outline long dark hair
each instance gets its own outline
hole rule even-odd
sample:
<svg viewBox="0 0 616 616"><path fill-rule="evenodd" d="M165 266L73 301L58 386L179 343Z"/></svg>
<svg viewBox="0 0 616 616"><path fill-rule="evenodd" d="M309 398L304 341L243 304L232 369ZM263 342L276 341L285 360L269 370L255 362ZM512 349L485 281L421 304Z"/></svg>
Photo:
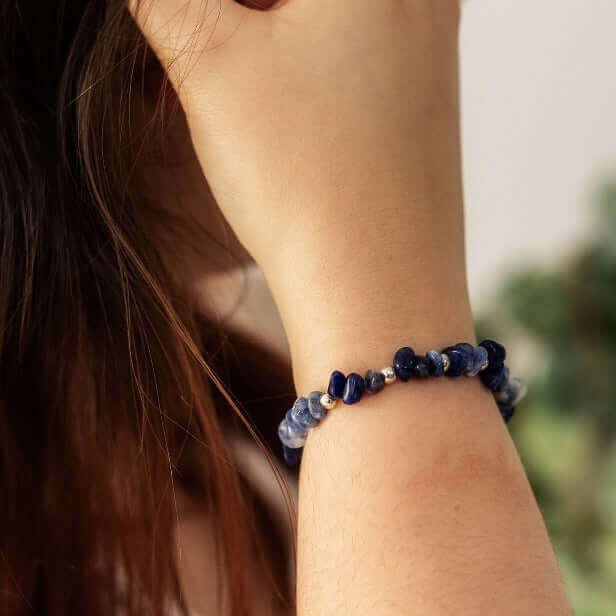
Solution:
<svg viewBox="0 0 616 616"><path fill-rule="evenodd" d="M199 316L164 253L172 234L196 246L208 239L194 226L147 201L141 170L148 156L164 157L165 125L171 113L182 117L161 69L136 28L122 0L40 2L17 0L0 4L0 476L0 610L2 614L145 614L162 615L172 606L185 608L178 576L174 537L177 521L174 494L179 483L215 517L222 565L232 594L232 614L250 614L250 599L246 593L250 551L263 533L255 508L230 456L224 428L239 429L238 413L255 437L257 430L222 383L217 358L208 359L206 349L219 344L226 332ZM274 563L272 578L284 601L284 583ZM215 384L213 407L205 406L210 382ZM280 366L287 390L291 390L289 370Z"/></svg>

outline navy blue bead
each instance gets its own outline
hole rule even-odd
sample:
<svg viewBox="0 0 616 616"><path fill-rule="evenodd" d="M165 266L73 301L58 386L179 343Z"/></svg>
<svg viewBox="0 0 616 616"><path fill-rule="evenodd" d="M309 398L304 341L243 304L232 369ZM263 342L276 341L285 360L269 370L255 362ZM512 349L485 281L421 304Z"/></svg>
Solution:
<svg viewBox="0 0 616 616"><path fill-rule="evenodd" d="M428 360L423 356L419 355L415 357L415 363L413 372L415 376L422 378L429 377L430 373Z"/></svg>
<svg viewBox="0 0 616 616"><path fill-rule="evenodd" d="M465 342L461 342L463 343L456 343L455 347L467 352L468 354L472 354L474 348L472 344Z"/></svg>
<svg viewBox="0 0 616 616"><path fill-rule="evenodd" d="M328 392L331 397L335 399L341 398L343 395L346 379L345 375L341 372L336 370L337 371L333 371L330 377L328 388Z"/></svg>
<svg viewBox="0 0 616 616"><path fill-rule="evenodd" d="M310 414L317 420L321 420L326 414L327 410L320 404L320 399L324 392L314 390L308 394L308 406Z"/></svg>
<svg viewBox="0 0 616 616"><path fill-rule="evenodd" d="M469 343L459 343L455 345L455 348L463 352L465 356L466 363L466 367L464 371L465 373L471 370L473 365L473 353L474 347Z"/></svg>
<svg viewBox="0 0 616 616"><path fill-rule="evenodd" d="M353 404L359 401L364 391L364 381L362 376L356 373L351 373L347 376L342 398L344 404Z"/></svg>
<svg viewBox="0 0 616 616"><path fill-rule="evenodd" d="M479 376L483 384L489 389L494 392L499 391L506 385L509 377L509 369L503 363L501 365L495 368L488 367L486 370L480 372Z"/></svg>
<svg viewBox="0 0 616 616"><path fill-rule="evenodd" d="M408 347L402 347L396 351L392 363L394 371L397 377L403 381L407 381L412 377L415 361L415 354L412 348Z"/></svg>
<svg viewBox="0 0 616 616"><path fill-rule="evenodd" d="M502 368L502 374L500 382L496 383L495 389L491 391L496 392L502 392L507 386L509 382L510 378L510 371L508 366L504 365L500 368Z"/></svg>
<svg viewBox="0 0 616 616"><path fill-rule="evenodd" d="M426 359L428 363L428 367L430 375L436 377L444 375L444 365L442 357L440 352L433 349L426 352Z"/></svg>
<svg viewBox="0 0 616 616"><path fill-rule="evenodd" d="M516 408L517 407L513 406L499 405L499 410L501 415L503 419L506 423L512 418L515 412Z"/></svg>
<svg viewBox="0 0 616 616"><path fill-rule="evenodd" d="M303 448L290 448L283 444L283 456L286 463L290 466L297 466L301 460L303 451Z"/></svg>
<svg viewBox="0 0 616 616"><path fill-rule="evenodd" d="M309 409L308 400L306 397L298 397L296 400L292 408L292 415L294 420L301 426L306 428L310 428L314 427L318 424L318 420L312 416Z"/></svg>
<svg viewBox="0 0 616 616"><path fill-rule="evenodd" d="M382 390L385 386L385 379L382 373L371 369L366 372L364 379L364 386L366 391L373 394L378 392Z"/></svg>
<svg viewBox="0 0 616 616"><path fill-rule="evenodd" d="M470 376L476 376L481 370L486 368L489 365L488 360L488 355L487 351L484 347L478 346L473 349L472 356L472 365L470 369L467 373Z"/></svg>
<svg viewBox="0 0 616 616"><path fill-rule="evenodd" d="M461 375L466 371L468 362L468 354L464 350L453 347L448 347L442 351L449 357L450 363L449 367L446 373L447 377L457 377Z"/></svg>
<svg viewBox="0 0 616 616"><path fill-rule="evenodd" d="M489 369L500 367L504 362L506 358L506 349L500 344L490 339L486 339L479 343L479 345L485 348L488 353Z"/></svg>

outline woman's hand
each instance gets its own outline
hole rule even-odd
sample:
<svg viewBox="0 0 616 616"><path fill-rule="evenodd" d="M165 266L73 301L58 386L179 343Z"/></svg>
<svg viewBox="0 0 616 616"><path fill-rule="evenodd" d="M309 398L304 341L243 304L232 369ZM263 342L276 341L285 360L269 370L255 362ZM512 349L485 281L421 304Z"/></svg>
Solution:
<svg viewBox="0 0 616 616"><path fill-rule="evenodd" d="M402 209L408 206L407 190L435 181L434 157L447 156L439 166L456 168L456 87L457 3L450 0L381 0L372 3L347 0L290 0L270 11L249 10L232 0L147 0L136 14L172 79L187 113L195 149L221 208L251 253L264 265L278 258L278 247L312 231L322 231L335 220L353 216L391 214L392 200Z"/></svg>
<svg viewBox="0 0 616 616"><path fill-rule="evenodd" d="M348 323L361 323L365 329L362 344L391 349L414 324L434 337L425 327L424 316L438 320L443 344L453 334L472 335L465 287L458 132L457 70L458 2L450 0L380 0L372 3L347 0L289 0L268 11L253 11L230 0L148 0L135 9L137 20L168 71L186 112L196 152L220 207L244 245L263 269L282 315L294 358L313 357L325 342L313 328L320 327L330 346L349 335ZM439 315L438 302L459 304L453 323L449 307ZM381 333L388 322L389 340L376 340ZM405 317L398 321L392 305Z"/></svg>

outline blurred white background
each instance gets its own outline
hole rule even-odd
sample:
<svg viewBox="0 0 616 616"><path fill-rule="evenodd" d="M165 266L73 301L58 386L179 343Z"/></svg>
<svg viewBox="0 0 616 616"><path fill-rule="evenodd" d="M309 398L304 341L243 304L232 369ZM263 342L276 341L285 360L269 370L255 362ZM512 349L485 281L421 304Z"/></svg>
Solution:
<svg viewBox="0 0 616 616"><path fill-rule="evenodd" d="M483 306L505 272L524 262L548 262L563 255L584 238L592 219L589 205L596 183L605 175L616 172L616 0L467 0L463 5L461 39L461 104L469 282L474 309Z"/></svg>

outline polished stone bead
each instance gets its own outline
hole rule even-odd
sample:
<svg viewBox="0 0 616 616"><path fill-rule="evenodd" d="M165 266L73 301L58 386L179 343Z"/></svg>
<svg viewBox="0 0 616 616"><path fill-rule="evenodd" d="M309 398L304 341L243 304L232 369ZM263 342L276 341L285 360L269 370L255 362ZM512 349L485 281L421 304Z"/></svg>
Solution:
<svg viewBox="0 0 616 616"><path fill-rule="evenodd" d="M280 423L278 427L278 435L281 442L287 447L295 449L304 446L306 439L306 435L302 435L295 432L289 425L285 417Z"/></svg>
<svg viewBox="0 0 616 616"><path fill-rule="evenodd" d="M423 355L417 355L415 358L413 373L416 377L423 378L430 376L429 365L428 360Z"/></svg>
<svg viewBox="0 0 616 616"><path fill-rule="evenodd" d="M468 354L471 355L473 351L474 348L472 344L465 342L461 342L463 343L458 343L454 346L464 351Z"/></svg>
<svg viewBox="0 0 616 616"><path fill-rule="evenodd" d="M528 388L525 382L515 377L509 379L509 384L515 383L515 387L517 388L517 395L515 401L516 405L523 400L526 396L528 392Z"/></svg>
<svg viewBox="0 0 616 616"><path fill-rule="evenodd" d="M314 427L318 424L318 420L310 413L308 399L305 397L298 397L296 400L292 408L292 415L297 424L305 428L310 428Z"/></svg>
<svg viewBox="0 0 616 616"><path fill-rule="evenodd" d="M342 400L346 404L353 404L359 401L364 391L364 381L362 376L356 373L350 373L346 379Z"/></svg>
<svg viewBox="0 0 616 616"><path fill-rule="evenodd" d="M463 350L453 347L448 347L442 351L448 356L450 364L446 374L449 377L457 377L461 375L466 371L468 359L467 353Z"/></svg>
<svg viewBox="0 0 616 616"><path fill-rule="evenodd" d="M342 398L345 385L346 379L345 375L341 372L336 370L331 373L328 388L328 392L331 397L335 399Z"/></svg>
<svg viewBox="0 0 616 616"><path fill-rule="evenodd" d="M295 418L293 408L291 408L285 413L285 419L288 425L290 432L294 435L304 438L307 436L308 431L307 427L298 423Z"/></svg>
<svg viewBox="0 0 616 616"><path fill-rule="evenodd" d="M506 358L506 349L500 344L490 339L486 339L479 343L479 346L483 347L488 351L489 369L500 367L503 364Z"/></svg>
<svg viewBox="0 0 616 616"><path fill-rule="evenodd" d="M503 419L506 423L511 419L515 412L516 408L515 406L511 406L499 405L499 410L501 415Z"/></svg>
<svg viewBox="0 0 616 616"><path fill-rule="evenodd" d="M317 420L321 420L326 414L327 410L321 403L321 397L323 396L323 392L315 390L309 393L307 397L308 403L308 407L309 411L313 418Z"/></svg>
<svg viewBox="0 0 616 616"><path fill-rule="evenodd" d="M514 403L516 395L512 388L507 383L502 390L494 393L494 397L498 404L504 406L512 406Z"/></svg>
<svg viewBox="0 0 616 616"><path fill-rule="evenodd" d="M506 385L509 378L509 368L503 364L500 366L495 368L489 367L479 373L479 376L484 385L493 392L498 392Z"/></svg>
<svg viewBox="0 0 616 616"><path fill-rule="evenodd" d="M292 448L287 446L283 444L283 456L285 461L287 465L292 466L297 466L300 462L302 457L303 451L303 447L297 448Z"/></svg>
<svg viewBox="0 0 616 616"><path fill-rule="evenodd" d="M486 349L481 346L473 348L471 359L471 367L467 370L466 374L469 376L475 376L483 369L487 368L488 357L488 353Z"/></svg>
<svg viewBox="0 0 616 616"><path fill-rule="evenodd" d="M414 366L415 354L412 348L408 347L402 347L396 351L393 360L393 368L396 375L399 378L403 381L407 381L412 377Z"/></svg>
<svg viewBox="0 0 616 616"><path fill-rule="evenodd" d="M527 386L517 378L513 377L512 376L501 390L495 393L495 398L498 403L507 406L517 406L519 402L523 399L527 392Z"/></svg>
<svg viewBox="0 0 616 616"><path fill-rule="evenodd" d="M469 343L462 342L464 343L459 343L455 345L455 348L461 351L465 354L466 364L466 368L463 373L467 373L471 369L473 360L473 351L474 347Z"/></svg>
<svg viewBox="0 0 616 616"><path fill-rule="evenodd" d="M436 377L444 375L445 372L444 367L444 363L442 354L438 351L433 349L426 352L426 358L428 365L430 375Z"/></svg>
<svg viewBox="0 0 616 616"><path fill-rule="evenodd" d="M364 386L366 391L373 394L378 392L382 390L385 386L385 378L383 374L374 370L370 369L366 373L364 377Z"/></svg>

